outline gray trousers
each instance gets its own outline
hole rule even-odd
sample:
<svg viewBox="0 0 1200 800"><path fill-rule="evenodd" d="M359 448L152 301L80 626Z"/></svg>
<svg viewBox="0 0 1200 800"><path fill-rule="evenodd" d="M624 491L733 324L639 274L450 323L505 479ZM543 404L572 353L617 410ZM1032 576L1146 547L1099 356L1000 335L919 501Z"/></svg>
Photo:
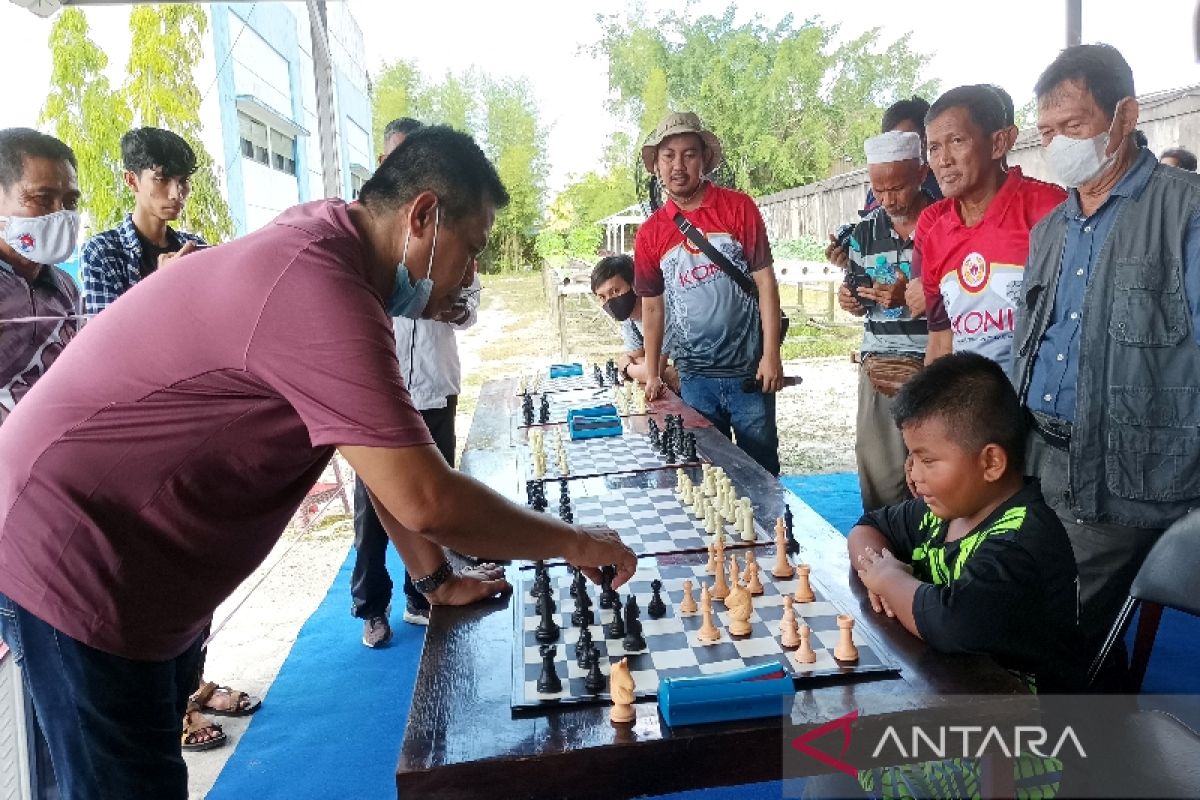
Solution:
<svg viewBox="0 0 1200 800"><path fill-rule="evenodd" d="M864 369L860 367L859 372L856 443L855 452L864 511L870 511L907 500L911 497L906 484L904 466L908 453L902 437L891 416L893 400L878 392L871 384Z"/></svg>
<svg viewBox="0 0 1200 800"><path fill-rule="evenodd" d="M1080 630L1094 656L1128 597L1133 579L1162 530L1130 527L1115 524L1085 523L1075 517L1070 505L1068 451L1049 445L1035 432L1029 435L1026 472L1040 479L1045 500L1056 513L1066 529L1072 545L1079 574Z"/></svg>

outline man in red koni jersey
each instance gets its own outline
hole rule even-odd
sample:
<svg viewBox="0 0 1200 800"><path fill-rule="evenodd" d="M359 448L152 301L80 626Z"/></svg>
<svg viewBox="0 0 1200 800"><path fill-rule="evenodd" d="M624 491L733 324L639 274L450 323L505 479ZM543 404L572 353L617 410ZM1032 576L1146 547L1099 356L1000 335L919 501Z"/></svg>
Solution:
<svg viewBox="0 0 1200 800"><path fill-rule="evenodd" d="M914 274L921 274L929 326L926 363L951 352L969 351L983 354L1003 365L1008 365L1031 228L1067 196L1061 187L1025 177L1018 166L1004 170L1003 160L1011 146L1001 98L987 85L962 86L946 92L933 104L926 118L930 164L946 197L921 213L914 235Z"/></svg>

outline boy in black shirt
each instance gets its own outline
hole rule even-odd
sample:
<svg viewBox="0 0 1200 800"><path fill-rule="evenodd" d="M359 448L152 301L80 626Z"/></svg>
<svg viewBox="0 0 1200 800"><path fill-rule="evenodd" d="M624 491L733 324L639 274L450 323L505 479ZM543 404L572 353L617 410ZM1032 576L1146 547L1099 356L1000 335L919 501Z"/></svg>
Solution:
<svg viewBox="0 0 1200 800"><path fill-rule="evenodd" d="M1079 687L1084 673L1078 638L1077 573L1071 546L1057 515L1044 503L1037 481L1024 478L1025 415L1001 367L981 355L962 353L941 358L907 383L896 398L893 415L914 458L912 477L918 497L865 515L849 534L849 552L875 608L896 617L908 630L941 652L985 653L1026 677L1033 688L1063 692Z"/></svg>

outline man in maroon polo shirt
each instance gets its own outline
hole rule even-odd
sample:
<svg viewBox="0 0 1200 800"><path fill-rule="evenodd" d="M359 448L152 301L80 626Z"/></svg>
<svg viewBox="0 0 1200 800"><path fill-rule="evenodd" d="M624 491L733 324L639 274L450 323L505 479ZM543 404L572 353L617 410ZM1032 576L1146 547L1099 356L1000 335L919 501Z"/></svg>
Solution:
<svg viewBox="0 0 1200 800"><path fill-rule="evenodd" d="M945 197L922 212L914 234L914 273L921 276L929 329L926 363L951 352L968 351L981 353L1004 366L1008 365L1031 228L1067 196L1060 187L1025 177L1019 167L1004 168L1004 160L1013 142L1002 99L990 85L972 85L951 89L934 102L927 116L928 159Z"/></svg>
<svg viewBox="0 0 1200 800"><path fill-rule="evenodd" d="M86 328L0 431L0 634L19 656L64 797L178 799L188 796L178 725L185 706L203 629L218 604L263 560L336 448L369 486L384 528L434 604L465 604L509 589L507 582L454 574L439 545L489 558L563 558L588 570L615 563L622 584L635 570L635 558L610 529L574 527L517 507L477 482L450 469L436 449L400 378L389 315L444 313L457 297L468 265L485 246L496 211L509 199L492 165L469 137L442 127L412 134L363 187L357 203L329 200L296 206L254 235L193 255L151 281L141 282Z"/></svg>

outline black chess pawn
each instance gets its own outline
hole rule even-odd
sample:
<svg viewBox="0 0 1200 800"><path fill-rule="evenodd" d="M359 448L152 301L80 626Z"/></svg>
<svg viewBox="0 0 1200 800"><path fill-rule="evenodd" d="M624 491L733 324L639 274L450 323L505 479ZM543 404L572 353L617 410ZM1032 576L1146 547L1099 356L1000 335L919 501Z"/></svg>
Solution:
<svg viewBox="0 0 1200 800"><path fill-rule="evenodd" d="M665 441L664 451L663 451L665 462L669 464L673 464L677 462L677 455L673 438L667 438Z"/></svg>
<svg viewBox="0 0 1200 800"><path fill-rule="evenodd" d="M600 609L608 609L612 608L613 602L613 597L616 593L611 586L612 580L615 574L615 569L610 566L601 567L601 590L599 602Z"/></svg>
<svg viewBox="0 0 1200 800"><path fill-rule="evenodd" d="M572 581L569 589L569 593L572 598L577 596L584 579L581 569L575 567L571 567L572 577Z"/></svg>
<svg viewBox="0 0 1200 800"><path fill-rule="evenodd" d="M800 548L797 540L794 535L793 528L793 516L789 506L785 504L784 519L785 524L786 552L790 555L794 555L798 554Z"/></svg>
<svg viewBox="0 0 1200 800"><path fill-rule="evenodd" d="M553 645L544 644L539 647L539 652L542 658L542 670L536 685L537 691L542 694L554 694L562 691L562 684L555 667L555 659L557 648Z"/></svg>
<svg viewBox="0 0 1200 800"><path fill-rule="evenodd" d="M613 620L605 629L606 638L613 639L623 639L626 634L625 620L623 618L623 609L618 599L613 605Z"/></svg>
<svg viewBox="0 0 1200 800"><path fill-rule="evenodd" d="M542 397L539 412L539 421L544 424L550 422L550 404L548 395L542 395Z"/></svg>
<svg viewBox="0 0 1200 800"><path fill-rule="evenodd" d="M642 624L639 618L639 614L634 597L630 595L625 611L625 623L626 631L622 642L624 649L628 652L636 652L646 649L646 643L642 633Z"/></svg>
<svg viewBox="0 0 1200 800"><path fill-rule="evenodd" d="M663 587L662 581L658 579L653 579L651 585L653 595L651 600L647 607L647 612L652 619L658 619L663 617L666 612L666 607L661 595L661 591Z"/></svg>
<svg viewBox="0 0 1200 800"><path fill-rule="evenodd" d="M590 627L585 626L581 628L578 641L576 645L576 659L579 667L586 669L588 665L588 659L594 647L593 638L591 632Z"/></svg>
<svg viewBox="0 0 1200 800"><path fill-rule="evenodd" d="M695 433L691 432L684 433L684 445L683 460L688 463L694 463L698 460L696 448L696 438Z"/></svg>
<svg viewBox="0 0 1200 800"><path fill-rule="evenodd" d="M534 422L534 415L532 405L523 408L523 422L526 427L532 426Z"/></svg>
<svg viewBox="0 0 1200 800"><path fill-rule="evenodd" d="M582 588L575 598L575 607L572 616L572 624L577 627L585 628L594 623L594 615L591 609L592 601L587 592L586 588Z"/></svg>
<svg viewBox="0 0 1200 800"><path fill-rule="evenodd" d="M585 690L593 694L598 694L603 692L607 685L607 680L600 669L600 655L594 648L590 653L588 668L588 673L585 679L584 686Z"/></svg>
<svg viewBox="0 0 1200 800"><path fill-rule="evenodd" d="M554 621L555 606L553 598L548 594L539 597L538 612L540 616L540 622L535 631L535 639L540 643L546 644L558 641L560 634L560 626Z"/></svg>
<svg viewBox="0 0 1200 800"><path fill-rule="evenodd" d="M601 568L602 575L601 608L614 608L620 601L619 594L612 586L612 582L616 574L616 569L613 565Z"/></svg>
<svg viewBox="0 0 1200 800"><path fill-rule="evenodd" d="M600 669L600 657L599 652L593 649L590 653L588 668L588 672L584 684L585 690L593 694L598 694L603 692L607 685L607 681Z"/></svg>

